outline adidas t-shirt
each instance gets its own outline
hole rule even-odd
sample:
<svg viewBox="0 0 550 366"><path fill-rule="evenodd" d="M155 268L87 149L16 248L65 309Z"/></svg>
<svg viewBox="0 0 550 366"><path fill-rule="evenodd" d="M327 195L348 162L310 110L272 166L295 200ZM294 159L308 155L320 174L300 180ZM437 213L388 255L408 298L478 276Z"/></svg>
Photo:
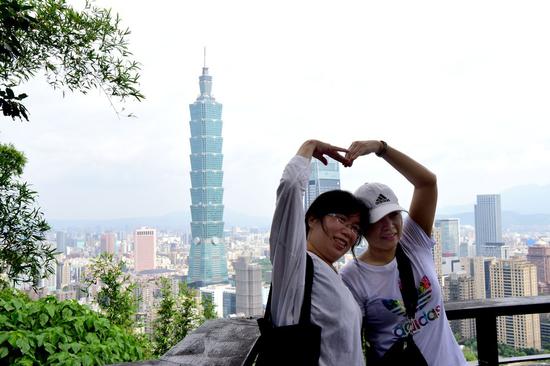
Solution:
<svg viewBox="0 0 550 366"><path fill-rule="evenodd" d="M363 312L366 336L380 358L400 337L406 337L411 331L415 341L429 365L446 366L462 366L468 365L453 335L444 310L441 289L439 285L431 252L434 242L413 220L408 217L404 219L403 237L400 241L406 254L410 259L415 281L418 291L418 304L414 322L407 318L399 286L399 275L395 257L390 263L381 266L371 265L359 260L348 263L341 272L344 281L351 291Z"/></svg>

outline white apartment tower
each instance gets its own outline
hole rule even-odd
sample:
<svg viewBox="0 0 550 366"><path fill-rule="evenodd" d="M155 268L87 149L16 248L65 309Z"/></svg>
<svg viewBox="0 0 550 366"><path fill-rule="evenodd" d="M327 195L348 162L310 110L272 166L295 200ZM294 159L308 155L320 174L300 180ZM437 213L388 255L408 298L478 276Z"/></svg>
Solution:
<svg viewBox="0 0 550 366"><path fill-rule="evenodd" d="M236 313L242 313L246 316L260 316L263 314L262 295L262 277L260 265L249 263L248 258L244 257L239 257L233 264L236 276Z"/></svg>

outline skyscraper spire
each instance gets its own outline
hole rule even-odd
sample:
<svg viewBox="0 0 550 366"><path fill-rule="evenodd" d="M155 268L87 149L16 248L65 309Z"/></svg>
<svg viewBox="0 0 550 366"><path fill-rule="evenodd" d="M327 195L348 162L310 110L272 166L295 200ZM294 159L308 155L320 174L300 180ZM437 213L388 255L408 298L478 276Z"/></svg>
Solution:
<svg viewBox="0 0 550 366"><path fill-rule="evenodd" d="M204 47L203 50L203 65L202 74L199 78L199 83L200 87L201 97L206 98L211 98L212 78L208 73L208 67L206 67L206 47Z"/></svg>

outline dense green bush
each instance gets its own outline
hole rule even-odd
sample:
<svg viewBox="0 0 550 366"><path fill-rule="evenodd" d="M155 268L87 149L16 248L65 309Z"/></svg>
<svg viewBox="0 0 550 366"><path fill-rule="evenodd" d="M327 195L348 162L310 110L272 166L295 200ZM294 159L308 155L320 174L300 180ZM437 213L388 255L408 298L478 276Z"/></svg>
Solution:
<svg viewBox="0 0 550 366"><path fill-rule="evenodd" d="M99 365L140 360L144 358L144 349L137 337L128 331L111 324L106 318L73 300L59 301L52 296L33 301L19 291L7 288L0 291L0 364L19 365L34 365L38 364L49 365Z"/></svg>

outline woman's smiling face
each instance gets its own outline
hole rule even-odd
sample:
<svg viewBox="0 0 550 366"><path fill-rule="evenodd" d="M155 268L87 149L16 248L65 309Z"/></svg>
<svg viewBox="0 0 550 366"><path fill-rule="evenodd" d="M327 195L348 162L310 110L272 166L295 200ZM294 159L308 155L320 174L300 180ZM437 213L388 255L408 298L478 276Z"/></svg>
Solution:
<svg viewBox="0 0 550 366"><path fill-rule="evenodd" d="M349 251L352 246L356 243L360 234L360 213L348 215L338 214L328 214L319 219L311 217L308 221L309 228L308 243L308 248L326 262L331 265Z"/></svg>
<svg viewBox="0 0 550 366"><path fill-rule="evenodd" d="M369 247L372 247L373 249L386 250L394 249L401 238L403 227L403 219L400 211L393 211L386 215L376 222L371 224L366 236Z"/></svg>

